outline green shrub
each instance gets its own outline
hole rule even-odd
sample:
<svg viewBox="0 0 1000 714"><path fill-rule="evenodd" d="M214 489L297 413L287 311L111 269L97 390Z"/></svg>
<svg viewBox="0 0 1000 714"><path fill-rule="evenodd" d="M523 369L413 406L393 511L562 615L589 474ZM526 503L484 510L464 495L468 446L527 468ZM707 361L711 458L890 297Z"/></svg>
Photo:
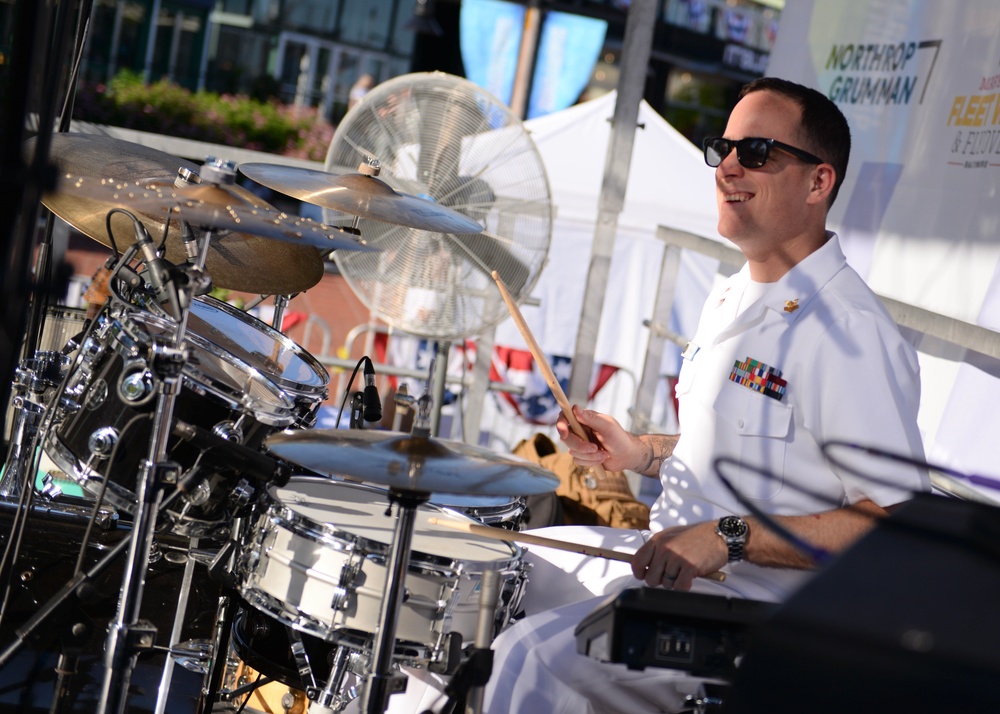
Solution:
<svg viewBox="0 0 1000 714"><path fill-rule="evenodd" d="M133 129L319 161L323 161L335 128L320 117L316 109L284 105L274 101L264 102L246 97L202 92L193 93L165 79L146 85L140 74L124 69L107 84L82 84L78 90L74 107L74 119Z"/></svg>

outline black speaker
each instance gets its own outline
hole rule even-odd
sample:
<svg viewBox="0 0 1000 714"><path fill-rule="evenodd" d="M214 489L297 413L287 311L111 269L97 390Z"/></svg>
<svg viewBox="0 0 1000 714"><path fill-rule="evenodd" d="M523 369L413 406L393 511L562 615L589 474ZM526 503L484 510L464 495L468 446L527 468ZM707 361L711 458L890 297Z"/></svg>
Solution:
<svg viewBox="0 0 1000 714"><path fill-rule="evenodd" d="M723 709L727 714L790 713L826 714L983 712L1000 713L1000 509L986 505L921 494L881 523L791 597L759 629L738 670Z"/></svg>

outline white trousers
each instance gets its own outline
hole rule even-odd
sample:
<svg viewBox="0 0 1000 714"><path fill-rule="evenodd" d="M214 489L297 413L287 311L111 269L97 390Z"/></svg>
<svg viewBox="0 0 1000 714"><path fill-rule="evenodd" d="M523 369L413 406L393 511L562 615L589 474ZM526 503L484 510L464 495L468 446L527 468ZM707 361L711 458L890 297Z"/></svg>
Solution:
<svg viewBox="0 0 1000 714"><path fill-rule="evenodd" d="M485 691L483 712L490 714L636 714L680 711L687 695L695 694L704 679L692 677L683 671L660 668L632 671L622 665L601 662L576 653L575 627L604 600L628 587L640 587L628 563L581 555L532 545L525 556L533 565L522 603L526 616L502 632L493 642L494 657L492 675ZM773 601L783 599L804 574L770 570L742 564L731 568L724 583L697 579L692 591L715 595ZM531 531L544 537L631 552L638 548L646 534L609 528L574 526L558 526ZM389 714L415 714L432 707L436 712L445 701L442 678L420 670L410 670L406 693L389 697Z"/></svg>

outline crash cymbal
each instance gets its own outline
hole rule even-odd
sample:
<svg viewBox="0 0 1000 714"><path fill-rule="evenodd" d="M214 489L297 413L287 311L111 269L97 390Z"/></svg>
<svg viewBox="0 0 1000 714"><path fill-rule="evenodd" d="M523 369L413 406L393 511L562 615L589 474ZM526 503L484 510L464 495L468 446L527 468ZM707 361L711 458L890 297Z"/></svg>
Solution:
<svg viewBox="0 0 1000 714"><path fill-rule="evenodd" d="M515 456L502 455L480 447L406 433L374 430L313 429L272 434L265 441L266 446L278 457L323 474L350 477L404 491L492 496L530 495L553 491L559 484L558 478L548 470Z"/></svg>
<svg viewBox="0 0 1000 714"><path fill-rule="evenodd" d="M250 192L240 186L207 183L180 187L165 187L147 182L118 182L100 178L78 177L68 174L60 177L57 189L60 193L72 193L113 206L127 208L151 217L168 216L181 219L192 226L215 231L240 231L262 237L311 246L323 252L338 249L362 251L373 251L378 249L368 245L348 229L330 226L302 217L289 215L262 202Z"/></svg>
<svg viewBox="0 0 1000 714"><path fill-rule="evenodd" d="M209 248L205 267L216 287L263 294L291 294L305 290L318 283L323 274L323 260L313 246L269 239L239 229L225 235L214 237ZM102 176L111 184L140 183L153 189L171 188L180 168L198 173L198 165L158 150L105 136L59 133L52 136L50 156L59 174L85 176L99 183ZM45 194L42 203L57 216L88 237L110 247L112 243L107 232L106 221L107 213L121 202L89 198L78 192L63 190L66 182L60 180L60 186ZM164 258L175 264L184 264L186 256L177 221L171 219ZM145 226L154 241L159 242L168 219L165 211L152 210L148 213L133 211ZM120 250L134 241L133 225L126 216L113 215L111 222L117 244ZM231 189L253 206L274 210L271 206L245 189L235 186ZM35 141L34 137L26 142L26 150L33 151Z"/></svg>
<svg viewBox="0 0 1000 714"><path fill-rule="evenodd" d="M239 166L239 171L251 179L274 190L306 202L353 215L424 230L443 233L478 234L483 230L483 226L458 211L422 198L396 191L385 182L373 176L356 173L338 175L316 170L262 163L247 163Z"/></svg>

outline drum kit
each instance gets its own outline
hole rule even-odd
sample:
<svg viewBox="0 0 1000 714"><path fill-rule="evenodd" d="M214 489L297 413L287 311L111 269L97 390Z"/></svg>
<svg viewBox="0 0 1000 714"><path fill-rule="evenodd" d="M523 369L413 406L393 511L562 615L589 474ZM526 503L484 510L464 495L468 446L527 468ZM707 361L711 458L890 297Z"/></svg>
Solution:
<svg viewBox="0 0 1000 714"><path fill-rule="evenodd" d="M137 711L133 675L151 652L164 656L154 711L181 711L169 693L175 663L199 676L196 712L225 711L249 700L256 686L272 680L286 684L285 711L340 712L358 697L364 712L382 712L405 683L398 670L403 664L454 675L514 616L528 576L521 549L510 542L462 533L437 524L441 517L517 529L520 497L555 490L557 478L529 462L430 435L430 395L422 396L412 432L314 428L330 379L322 364L279 330L289 297L320 281L323 254L333 250L374 250L362 238L360 219L380 220L438 232L478 233L480 224L451 209L394 190L377 178L377 163L364 164L357 174L335 175L257 163L238 167L247 177L286 195L354 215L352 226L335 227L282 213L236 183L236 165L212 158L201 167L157 150L102 136L56 134L49 150L60 179L41 201L52 213L113 251L106 265L107 301L61 348L40 350L22 360L12 386L9 449L0 481L0 505L10 525L0 569L0 676L26 646L53 639L61 643L50 711ZM15 628L10 622L21 593L39 573L30 551L52 546L56 523L80 528L57 538L80 548L74 571L50 593L29 592ZM88 650L87 603L110 581L114 603L101 656L100 683L73 672ZM212 286L276 296L273 326L208 295ZM185 565L176 593L145 592L168 563ZM177 603L167 647L144 601L165 609L162 598ZM244 671L256 671L260 681L247 683Z"/></svg>

